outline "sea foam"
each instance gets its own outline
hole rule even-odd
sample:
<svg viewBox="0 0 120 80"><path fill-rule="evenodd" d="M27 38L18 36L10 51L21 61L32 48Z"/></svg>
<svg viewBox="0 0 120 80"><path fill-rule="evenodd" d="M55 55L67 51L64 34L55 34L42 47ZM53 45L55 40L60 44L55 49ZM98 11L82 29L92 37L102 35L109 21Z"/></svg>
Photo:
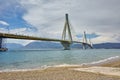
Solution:
<svg viewBox="0 0 120 80"><path fill-rule="evenodd" d="M84 63L80 65L82 66L99 66L104 65L110 63L108 64L120 61L120 57L119 56L115 56L113 57L112 57L105 59L93 62L89 63Z"/></svg>

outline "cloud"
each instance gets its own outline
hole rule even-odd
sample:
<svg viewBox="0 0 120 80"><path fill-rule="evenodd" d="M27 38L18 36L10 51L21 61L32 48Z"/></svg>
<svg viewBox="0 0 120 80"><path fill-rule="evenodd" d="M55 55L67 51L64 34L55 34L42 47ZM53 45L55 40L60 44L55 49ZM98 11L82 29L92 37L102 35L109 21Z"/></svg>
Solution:
<svg viewBox="0 0 120 80"><path fill-rule="evenodd" d="M0 32L3 33L5 33L9 31L4 28L0 28Z"/></svg>
<svg viewBox="0 0 120 80"><path fill-rule="evenodd" d="M108 42L119 43L120 39L120 36L117 35L117 36L110 35L108 36L103 35L92 39L92 41L94 44L97 43L103 43Z"/></svg>
<svg viewBox="0 0 120 80"><path fill-rule="evenodd" d="M0 0L0 20L5 22L9 23L8 27L9 25L9 29L25 28L33 28L31 29L35 30L35 26L34 28L30 23L26 23L28 22L23 19L23 15L26 13L26 9L25 8L21 6L20 2L19 1L21 0L8 0L10 1L6 0Z"/></svg>
<svg viewBox="0 0 120 80"><path fill-rule="evenodd" d="M4 21L0 21L1 26L2 25L9 26L9 24L8 23Z"/></svg>
<svg viewBox="0 0 120 80"><path fill-rule="evenodd" d="M119 30L120 30L120 10L120 4L119 6L120 1L118 0L99 0L101 1L95 0L91 0L93 1L87 0L46 0L29 0L26 2L25 0L21 0L21 4L27 11L27 12L23 17L27 22L33 25L37 28L39 32L38 34L42 34L39 36L52 37L57 38L61 38L62 31L64 26L65 18L64 14L69 12L69 16L70 22L72 26L75 30L77 34L82 34L84 30L88 32L89 34L96 33L97 35L101 35L98 37L94 37L94 42L102 42L111 41L115 41L119 42L120 38L119 36L120 34ZM118 36L117 38L113 38L114 35Z"/></svg>
<svg viewBox="0 0 120 80"><path fill-rule="evenodd" d="M120 27L120 4L119 6L120 0L90 0L45 0L8 0L0 0L0 16L1 16L0 20L5 22L9 23L10 32L18 33L22 34L31 35L42 37L57 38L61 39L61 37L65 21L65 14L68 13L69 15L69 20L71 25L74 29L77 35L82 35L85 30L90 37L91 35L92 40L94 43L107 42L120 42L120 31L119 33ZM3 23L0 22L0 24L6 24L2 22Z"/></svg>

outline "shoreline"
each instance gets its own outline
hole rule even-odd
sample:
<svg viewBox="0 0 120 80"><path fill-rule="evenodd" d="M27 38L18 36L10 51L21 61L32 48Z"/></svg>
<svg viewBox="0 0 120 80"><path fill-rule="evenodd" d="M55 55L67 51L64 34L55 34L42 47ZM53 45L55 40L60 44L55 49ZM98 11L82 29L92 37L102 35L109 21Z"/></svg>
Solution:
<svg viewBox="0 0 120 80"><path fill-rule="evenodd" d="M41 70L43 70L49 68L63 67L78 67L83 68L96 66L103 67L119 67L120 66L119 61L120 63L120 57L119 56L115 56L113 57L112 57L101 60L88 63L76 64L67 64L53 65L51 66L47 65L49 66L45 65L40 67L32 68L24 68L26 69L23 68L19 69L15 68L11 69L6 69L0 70L0 73L5 72L17 72L22 71L20 72L28 71Z"/></svg>
<svg viewBox="0 0 120 80"><path fill-rule="evenodd" d="M80 65L67 65L67 64L56 66L46 68L42 69L31 70L25 71L21 71L5 72L0 72L0 80L120 80L120 61L119 57L117 57L114 59L115 58L109 59L111 58L107 59L110 61L108 61L103 64L103 63L100 65L96 64L92 65L88 64ZM109 73L113 73L114 74L109 74ZM101 62L100 60L99 62Z"/></svg>

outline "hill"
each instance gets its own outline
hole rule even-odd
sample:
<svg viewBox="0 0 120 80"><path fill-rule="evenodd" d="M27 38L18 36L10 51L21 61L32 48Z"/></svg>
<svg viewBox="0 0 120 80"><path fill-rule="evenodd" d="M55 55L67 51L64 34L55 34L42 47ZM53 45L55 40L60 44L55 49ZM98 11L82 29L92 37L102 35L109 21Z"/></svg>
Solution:
<svg viewBox="0 0 120 80"><path fill-rule="evenodd" d="M32 42L25 46L25 48L40 48L42 49L47 48L45 49L50 48L63 48L63 46L59 43L50 42L46 42L42 41L44 42ZM92 46L96 49L102 49L100 48L109 49L120 49L120 43L101 43L99 44L95 44ZM72 44L71 47L74 48L82 48L82 45L78 44Z"/></svg>
<svg viewBox="0 0 120 80"><path fill-rule="evenodd" d="M27 46L20 45L22 44L12 43L6 43L6 47L9 49L63 49L63 45L62 47L61 43L50 42L44 41L40 41L42 42L32 42L26 45ZM120 43L102 43L98 44L94 44L93 47L93 48L98 49L103 49L101 48L108 49L120 49ZM82 50L82 45L78 44L72 44L71 46L72 48L76 48L80 49L81 48Z"/></svg>
<svg viewBox="0 0 120 80"><path fill-rule="evenodd" d="M15 43L6 43L6 45L5 46L9 49L19 49L25 47L23 45Z"/></svg>
<svg viewBox="0 0 120 80"><path fill-rule="evenodd" d="M108 49L120 49L120 43L102 43L98 44L94 44L93 47L97 49L103 48Z"/></svg>

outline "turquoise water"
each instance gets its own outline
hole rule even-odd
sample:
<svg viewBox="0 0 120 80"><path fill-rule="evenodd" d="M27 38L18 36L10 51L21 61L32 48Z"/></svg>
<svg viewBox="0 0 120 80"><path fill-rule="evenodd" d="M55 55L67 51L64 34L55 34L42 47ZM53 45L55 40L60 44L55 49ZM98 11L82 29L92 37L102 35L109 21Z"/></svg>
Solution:
<svg viewBox="0 0 120 80"><path fill-rule="evenodd" d="M76 64L89 63L95 61L97 61L112 57L116 56L120 56L120 49L90 49L86 50L12 50L5 52L0 52L0 70L5 70L9 69L7 70L14 69L31 69L40 68L45 66L49 66L65 64L74 64L72 65Z"/></svg>

